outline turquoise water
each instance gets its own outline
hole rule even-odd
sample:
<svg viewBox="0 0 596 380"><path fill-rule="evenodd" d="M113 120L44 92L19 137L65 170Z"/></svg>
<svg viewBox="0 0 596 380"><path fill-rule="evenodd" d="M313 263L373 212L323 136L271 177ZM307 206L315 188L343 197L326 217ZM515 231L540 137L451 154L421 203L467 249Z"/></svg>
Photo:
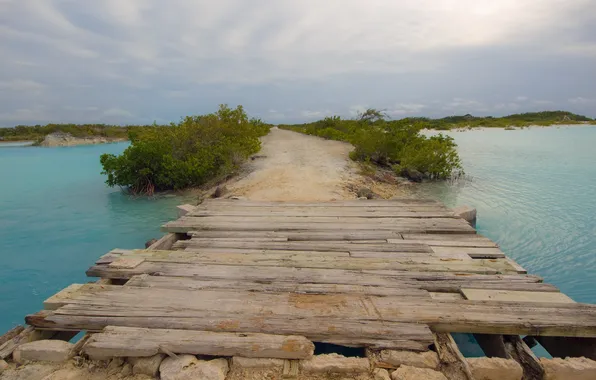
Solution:
<svg viewBox="0 0 596 380"><path fill-rule="evenodd" d="M503 251L533 274L539 275L578 302L596 303L596 127L537 128L509 131L499 129L447 133L456 140L468 179L454 183L424 184L419 190L420 194L436 198L451 206L467 204L477 208L478 212L477 228L479 232L499 243ZM455 337L466 356L482 356L482 352L472 344L470 336L459 334ZM541 356L548 356L539 346L533 350Z"/></svg>
<svg viewBox="0 0 596 380"><path fill-rule="evenodd" d="M161 224L176 217L175 206L188 200L180 197L152 199L142 198L135 199L121 193L118 189L108 188L104 183L105 178L100 174L99 156L103 153L120 153L126 148L126 143L57 148L23 147L0 147L0 333L17 324L23 323L24 314L41 310L43 300L73 282L83 283L91 280L85 276L85 271L100 256L115 248L142 248L147 240L164 235L158 230Z"/></svg>
<svg viewBox="0 0 596 380"><path fill-rule="evenodd" d="M421 194L438 198L450 206L468 204L478 208L478 231L498 242L504 251L532 273L540 275L577 301L596 303L596 127L572 127L518 130L514 131L496 130L449 132L457 141L469 180L450 184L423 184L419 190ZM114 248L139 248L149 239L160 236L159 225L176 217L175 206L186 201L180 198L150 199L133 199L105 186L100 172L99 155L105 152L120 153L127 144L105 145L62 148L0 147L0 306L0 332L22 322L24 314L40 310L44 299L73 282L87 282L84 271L101 255Z"/></svg>

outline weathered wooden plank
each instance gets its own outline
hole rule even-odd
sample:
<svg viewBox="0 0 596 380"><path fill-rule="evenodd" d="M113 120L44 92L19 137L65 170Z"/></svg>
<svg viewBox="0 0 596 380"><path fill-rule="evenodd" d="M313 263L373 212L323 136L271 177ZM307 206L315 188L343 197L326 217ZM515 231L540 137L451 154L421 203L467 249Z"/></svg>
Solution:
<svg viewBox="0 0 596 380"><path fill-rule="evenodd" d="M309 221L260 221L241 219L243 220L217 221L207 220L207 218L182 218L176 221L169 222L162 226L163 231L185 233L192 231L208 230L213 231L302 231L308 230L323 231L347 231L358 230L362 231L373 230L386 230L401 233L423 232L427 233L456 234L476 234L475 230L463 220L459 219L415 219L414 223L406 221L382 223L352 223L342 220L338 220L334 222L314 222L308 217Z"/></svg>
<svg viewBox="0 0 596 380"><path fill-rule="evenodd" d="M446 294L457 294L458 300L463 298L459 292L461 287L472 288L470 287L499 289L499 288L543 291L547 290L558 291L553 285L536 282L511 281L506 279L489 281L482 279L474 279L466 280L464 275L457 278L437 280L394 279L386 282L383 286L347 284L337 284L319 283L316 278L313 283L295 283L292 278L287 280L283 278L272 279L268 278L248 280L244 279L225 278L217 279L205 279L185 277L152 276L146 274L138 276L133 276L124 286L157 287L179 289L185 289L240 290L269 293L290 292L310 294L342 293L361 294L367 294L381 296L407 296L417 294L415 289L426 291L437 291ZM425 298L429 295L420 295L420 298ZM452 299L456 296L445 296ZM487 276L493 278L499 276Z"/></svg>
<svg viewBox="0 0 596 380"><path fill-rule="evenodd" d="M375 258L345 257L339 256L292 254L240 254L222 253L212 254L172 251L132 251L129 255L120 257L119 261L132 256L138 256L143 261L133 268L116 267L101 265L93 267L89 270L115 271L128 269L138 274L159 271L167 264L180 263L188 264L188 269L201 265L227 265L308 268L366 270L384 270L428 272L455 272L484 274L515 273L506 261L498 260L466 260L444 259L424 256L420 257L408 255L402 258L398 256L391 260ZM155 256L153 252L159 252Z"/></svg>
<svg viewBox="0 0 596 380"><path fill-rule="evenodd" d="M45 300L43 304L45 310L55 310L62 306L66 304L65 300L71 299L73 293L78 292L84 286L81 284L71 284L71 285Z"/></svg>
<svg viewBox="0 0 596 380"><path fill-rule="evenodd" d="M469 300L486 301L520 302L539 303L575 303L572 299L564 294L559 292L547 292L525 291L491 290L493 289L472 289L462 288L461 291L465 298Z"/></svg>
<svg viewBox="0 0 596 380"><path fill-rule="evenodd" d="M510 265L514 267L518 273L522 273L523 274L527 273L527 270L513 260L509 258L506 258Z"/></svg>
<svg viewBox="0 0 596 380"><path fill-rule="evenodd" d="M25 328L15 335L8 339L2 344L0 346L0 359L5 359L10 356L17 347L25 343L30 342L35 331L34 327L28 326L30 327Z"/></svg>
<svg viewBox="0 0 596 380"><path fill-rule="evenodd" d="M170 250L174 243L182 238L181 234L169 233L160 238L157 242L156 242L149 247L147 248L150 250Z"/></svg>
<svg viewBox="0 0 596 380"><path fill-rule="evenodd" d="M131 269L135 268L145 261L145 259L139 255L134 256L131 255L127 256L121 256L117 258L107 265L112 268L123 269ZM154 251L146 251L149 252L156 252Z"/></svg>
<svg viewBox="0 0 596 380"><path fill-rule="evenodd" d="M314 351L314 344L303 336L290 336L254 333L234 333L184 330L135 328L112 326L108 326L101 333L93 335L83 347L83 351L91 358L132 357L147 357L162 353L164 348L176 354L206 355L215 356L237 356L259 358L301 359L306 359L312 356Z"/></svg>
<svg viewBox="0 0 596 380"><path fill-rule="evenodd" d="M440 368L449 380L474 380L474 378L468 364L458 348L450 333L435 333L435 345L440 361Z"/></svg>
<svg viewBox="0 0 596 380"><path fill-rule="evenodd" d="M225 199L207 200L199 205L209 207L212 205L227 205L249 207L336 207L357 207L380 206L379 207L421 205L443 206L440 202L430 199L414 198L410 199L404 198L402 199L380 200L343 200L323 202L292 202L270 201L264 201L230 200Z"/></svg>
<svg viewBox="0 0 596 380"><path fill-rule="evenodd" d="M5 343L10 340L11 340L20 334L25 329L23 326L19 325L14 327L5 333L1 336L0 337L0 347Z"/></svg>
<svg viewBox="0 0 596 380"><path fill-rule="evenodd" d="M186 318L163 316L158 318L144 317L136 315L128 316L101 316L46 314L36 314L26 317L31 324L48 329L54 329L58 326L62 329L68 329L79 330L82 325L89 331L100 331L108 325L131 327L213 331L218 332L239 332L262 333L284 335L302 335L313 341L319 342L344 341L356 346L374 344L383 341L397 349L403 345L405 341L416 341L423 347L432 344L432 334L426 325L407 323L396 323L388 321L357 321L334 317L316 318L308 320L291 316L260 315L241 315L230 313L216 313L200 312ZM388 341L396 341L393 346Z"/></svg>
<svg viewBox="0 0 596 380"><path fill-rule="evenodd" d="M468 247L451 247L433 246L432 251L439 256L456 256L460 254L466 255L472 258L488 259L495 258L506 258L505 254L498 248L490 248Z"/></svg>
<svg viewBox="0 0 596 380"><path fill-rule="evenodd" d="M448 300L460 300L464 299L462 295L459 293L454 293L434 292L429 292L429 294L432 299L439 300L447 301Z"/></svg>
<svg viewBox="0 0 596 380"><path fill-rule="evenodd" d="M415 243L408 243L403 240L399 243L389 244L369 244L363 243L357 244L349 242L299 242L293 241L289 242L245 241L220 241L209 239L194 239L179 241L174 246L178 248L237 248L246 249L310 251L317 251L321 252L330 251L340 251L344 252L351 251L402 252L417 252L432 253L433 251L428 245Z"/></svg>
<svg viewBox="0 0 596 380"><path fill-rule="evenodd" d="M492 242L491 240L479 234L469 235L464 234L460 235L446 234L436 234L414 233L403 233L402 236L404 240L417 241L422 241L428 244L433 244L426 241L443 241L482 242Z"/></svg>
<svg viewBox="0 0 596 380"><path fill-rule="evenodd" d="M504 336L505 350L506 348L507 355L519 363L523 369L523 380L543 380L545 376L545 372L539 360L532 351L523 341L520 337L516 335Z"/></svg>
<svg viewBox="0 0 596 380"><path fill-rule="evenodd" d="M189 277L197 279L220 279L250 281L278 281L283 278L286 282L303 283L317 283L389 286L397 280L415 280L420 282L422 286L431 285L432 291L451 291L449 290L439 290L442 281L452 281L465 285L478 282L492 282L496 285L500 283L534 283L542 281L540 277L528 275L480 275L458 272L427 272L375 270L371 271L334 269L278 267L272 272L271 267L263 266L252 266L248 268L244 266L230 265L190 265L182 263L158 263L146 262L133 269L119 269L109 268L103 265L90 268L86 273L91 277L97 277L127 280L134 275L149 274L177 277ZM430 282L435 282L434 286Z"/></svg>
<svg viewBox="0 0 596 380"><path fill-rule="evenodd" d="M377 239L385 240L388 239L401 239L401 234L390 231L375 231L371 230L363 231L344 231L340 230L316 231L281 231L277 232L271 231L227 231L191 231L189 234L194 237L205 238L225 238L229 237L236 238L268 237L273 238L285 238L289 241L353 241Z"/></svg>
<svg viewBox="0 0 596 380"><path fill-rule="evenodd" d="M279 281L267 283L243 281L217 280L213 281L188 278L141 275L140 275L132 277L124 286L148 287L177 289L200 290L231 290L233 289L254 292L269 293L281 293L286 292L291 293L314 294L331 294L338 293L360 295L393 296L423 298L428 298L428 292L417 287L415 283L397 282L394 287L338 284L299 284L288 282Z"/></svg>
<svg viewBox="0 0 596 380"><path fill-rule="evenodd" d="M287 210L284 208L271 208L267 210L260 209L245 211L232 208L228 210L196 210L185 216L190 217L212 217L216 216L240 218L249 217L257 217L266 218L271 216L292 218L295 217L354 217L372 219L395 218L456 218L455 214L447 210L417 211L400 210L390 211L382 209L378 210L364 210L356 209L348 210L336 207L322 210L315 208L299 210Z"/></svg>
<svg viewBox="0 0 596 380"><path fill-rule="evenodd" d="M429 342L425 341L405 340L385 340L379 339L375 340L359 339L357 342L352 339L328 339L323 337L315 342L320 343L327 343L342 346L356 348L362 348L362 347L373 350L383 350L387 349L392 350L400 350L421 352L425 351L429 351Z"/></svg>
<svg viewBox="0 0 596 380"><path fill-rule="evenodd" d="M414 226L440 226L465 227L471 228L464 220L457 218L428 218L422 219L398 217L391 217L371 219L372 218L358 217L302 216L246 216L242 217L228 216L208 216L204 217L182 217L176 221L182 224L202 226L214 223L251 223L267 225L278 223L283 223L289 225L293 224L300 225L304 223L320 225L325 224L330 224L335 225L339 223L343 223L357 225L370 225L401 226L411 225Z"/></svg>
<svg viewBox="0 0 596 380"><path fill-rule="evenodd" d="M263 318L271 315L282 318L290 316L307 320L336 315L346 320L371 321L384 321L404 323L426 323L435 331L443 331L497 334L524 334L552 336L596 337L596 306L576 303L563 304L499 302L459 301L455 300L445 301L396 297L380 297L340 294L265 294L236 291L206 291L126 287L115 288L88 284L86 293L75 294L68 304L55 311L55 315L81 316L116 317L145 317L151 320L163 317L182 318L197 317L201 315L216 317L226 313ZM143 325L138 327L164 328L164 327Z"/></svg>

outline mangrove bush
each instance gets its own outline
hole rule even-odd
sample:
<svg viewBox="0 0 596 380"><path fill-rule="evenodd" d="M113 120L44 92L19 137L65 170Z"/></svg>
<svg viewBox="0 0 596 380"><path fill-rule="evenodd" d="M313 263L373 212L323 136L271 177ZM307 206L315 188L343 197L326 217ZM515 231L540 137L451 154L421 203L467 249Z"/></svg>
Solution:
<svg viewBox="0 0 596 380"><path fill-rule="evenodd" d="M269 132L269 126L257 119L249 119L242 106L232 109L222 104L216 113L206 115L185 117L178 123L174 123L168 127L156 127L133 130L128 134L131 144L121 155L103 154L100 159L109 186L120 186L135 194L151 194L156 191L174 190L203 185L210 180L234 170L248 156L259 151L260 147L259 137Z"/></svg>

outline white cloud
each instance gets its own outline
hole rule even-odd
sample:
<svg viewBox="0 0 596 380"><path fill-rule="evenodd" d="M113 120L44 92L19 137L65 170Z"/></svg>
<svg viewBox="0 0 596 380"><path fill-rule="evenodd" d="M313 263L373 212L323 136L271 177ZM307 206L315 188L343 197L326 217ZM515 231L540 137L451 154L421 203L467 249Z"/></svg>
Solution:
<svg viewBox="0 0 596 380"><path fill-rule="evenodd" d="M129 111L119 108L112 108L105 110L103 113L104 116L116 117L131 118L135 116L134 114Z"/></svg>
<svg viewBox="0 0 596 380"><path fill-rule="evenodd" d="M428 106L423 104L411 103L401 103L392 108L387 109L386 112L389 116L394 117L405 116L409 115L418 114Z"/></svg>
<svg viewBox="0 0 596 380"><path fill-rule="evenodd" d="M596 104L596 98L591 98L578 97L569 99L568 98L568 102L573 104L576 105L585 105Z"/></svg>
<svg viewBox="0 0 596 380"><path fill-rule="evenodd" d="M528 100L528 97L526 96L518 96L514 99L517 101L519 101L523 102Z"/></svg>
<svg viewBox="0 0 596 380"><path fill-rule="evenodd" d="M43 84L32 80L24 79L15 79L10 81L0 81L0 90L9 91L26 92L35 93L39 93L47 87Z"/></svg>

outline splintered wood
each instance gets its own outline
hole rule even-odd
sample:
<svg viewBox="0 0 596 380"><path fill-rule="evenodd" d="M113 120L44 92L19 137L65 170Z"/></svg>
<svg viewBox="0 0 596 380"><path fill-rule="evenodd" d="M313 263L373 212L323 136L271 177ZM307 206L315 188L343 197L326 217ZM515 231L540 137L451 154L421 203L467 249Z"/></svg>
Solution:
<svg viewBox="0 0 596 380"><path fill-rule="evenodd" d="M99 284L73 285L44 302L45 311L27 316L27 322L37 328L61 331L102 331L87 342L84 350L96 356L149 356L161 352L302 359L312 355L311 342L323 342L352 347L425 351L441 337L443 356L452 356L450 368L466 377L469 371L461 365L446 333L457 332L480 334L530 335L540 337L576 337L582 339L596 337L596 306L577 303L506 257L497 244L479 234L466 222L435 201L402 199L382 201L345 201L318 203L286 203L231 200L209 200L178 220L163 225L167 242L143 251L115 249L101 257L87 272L89 276L125 282L124 286Z"/></svg>

